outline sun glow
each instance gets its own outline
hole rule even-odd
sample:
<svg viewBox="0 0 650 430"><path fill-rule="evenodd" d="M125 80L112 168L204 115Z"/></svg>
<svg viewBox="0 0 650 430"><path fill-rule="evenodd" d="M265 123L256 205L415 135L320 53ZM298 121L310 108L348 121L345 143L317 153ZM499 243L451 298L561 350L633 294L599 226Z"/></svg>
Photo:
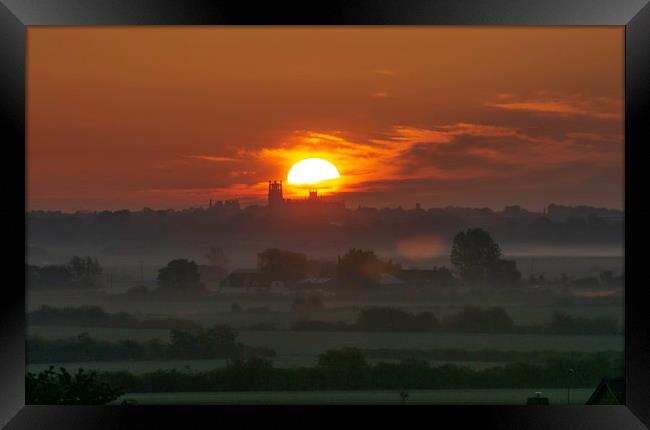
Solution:
<svg viewBox="0 0 650 430"><path fill-rule="evenodd" d="M323 182L339 178L340 176L338 169L329 161L319 158L308 158L300 161L293 165L288 174L288 183L295 185L308 185L319 184Z"/></svg>

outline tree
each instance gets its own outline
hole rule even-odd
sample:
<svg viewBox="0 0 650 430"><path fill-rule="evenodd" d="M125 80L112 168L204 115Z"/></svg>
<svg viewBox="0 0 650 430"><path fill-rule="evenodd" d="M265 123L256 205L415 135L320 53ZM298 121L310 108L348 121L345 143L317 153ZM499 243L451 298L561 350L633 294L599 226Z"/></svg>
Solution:
<svg viewBox="0 0 650 430"><path fill-rule="evenodd" d="M83 257L73 256L67 266L74 282L81 286L88 287L98 286L102 272L102 269L97 259L93 259L88 256Z"/></svg>
<svg viewBox="0 0 650 430"><path fill-rule="evenodd" d="M224 252L222 248L213 246L211 246L205 255L206 260L213 266L217 266L227 268L230 263Z"/></svg>
<svg viewBox="0 0 650 430"><path fill-rule="evenodd" d="M460 275L462 280L468 285L484 285L488 284L509 285L519 282L521 275L517 269L514 261L502 259L500 247L487 232L479 228L471 229L458 233L453 240L452 250L450 258L452 263Z"/></svg>
<svg viewBox="0 0 650 430"><path fill-rule="evenodd" d="M200 281L200 274L198 266L195 262L184 259L177 259L169 262L166 267L160 268L157 279L159 290L173 292L192 292L203 291L203 285Z"/></svg>
<svg viewBox="0 0 650 430"><path fill-rule="evenodd" d="M45 287L50 288L73 287L97 287L101 285L101 280L102 268L97 260L87 256L83 257L75 256L67 263L58 265L47 265L42 267L31 265L27 265L27 274L30 287Z"/></svg>
<svg viewBox="0 0 650 430"><path fill-rule="evenodd" d="M181 357L208 358L231 358L236 356L240 351L240 347L237 341L238 334L235 330L228 326L222 325L216 325L210 328L180 329L172 329L170 332L171 350L176 356Z"/></svg>
<svg viewBox="0 0 650 430"><path fill-rule="evenodd" d="M59 372L55 371L53 365L49 369L36 374L28 372L26 376L25 391L27 404L66 404L89 405L100 405L109 403L116 399L123 394L122 390L116 389L105 383L98 380L98 375L96 371L86 371L80 368L75 375L69 374L65 368L60 368Z"/></svg>
<svg viewBox="0 0 650 430"><path fill-rule="evenodd" d="M346 286L361 287L369 287L378 285L382 274L385 273L396 273L400 268L400 266L391 262L386 262L381 260L375 255L374 251L368 250L367 251L353 248L348 251L343 257L339 257L336 269L338 280Z"/></svg>
<svg viewBox="0 0 650 430"><path fill-rule="evenodd" d="M491 268L496 265L501 256L501 251L498 245L487 232L479 228L473 229L471 228L464 232L460 232L454 237L450 259L458 272L465 283L472 285L484 283L488 280L488 273Z"/></svg>
<svg viewBox="0 0 650 430"><path fill-rule="evenodd" d="M274 281L295 282L305 277L307 272L307 259L305 254L279 249L275 249L271 248L257 254L258 262L258 269L264 278L269 281Z"/></svg>

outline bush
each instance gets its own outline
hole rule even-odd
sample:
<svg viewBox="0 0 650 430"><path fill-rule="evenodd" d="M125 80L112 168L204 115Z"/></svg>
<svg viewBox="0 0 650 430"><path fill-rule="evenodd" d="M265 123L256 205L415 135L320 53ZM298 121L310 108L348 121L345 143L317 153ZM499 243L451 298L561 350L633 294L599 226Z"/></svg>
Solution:
<svg viewBox="0 0 650 430"><path fill-rule="evenodd" d="M109 384L98 380L96 371L86 371L80 368L75 375L69 374L65 368L61 368L56 373L53 366L48 369L36 374L27 372L25 387L27 404L43 404L47 405L60 404L93 405L100 405L109 403L123 394L122 390L112 388Z"/></svg>
<svg viewBox="0 0 650 430"><path fill-rule="evenodd" d="M499 307L484 308L473 306L466 306L459 313L446 319L444 323L444 327L450 330L463 332L484 333L500 332L503 333L511 332L515 330L514 322L510 316L503 308Z"/></svg>
<svg viewBox="0 0 650 430"><path fill-rule="evenodd" d="M562 312L554 312L551 317L551 321L547 327L548 331L561 334L607 334L616 335L622 333L618 323L615 318L605 317L596 317L592 318L572 316Z"/></svg>
<svg viewBox="0 0 650 430"><path fill-rule="evenodd" d="M370 307L360 311L356 324L357 329L367 331L428 331L435 330L438 325L438 321L434 314L430 312L426 312L418 314L412 314L396 308L384 307Z"/></svg>

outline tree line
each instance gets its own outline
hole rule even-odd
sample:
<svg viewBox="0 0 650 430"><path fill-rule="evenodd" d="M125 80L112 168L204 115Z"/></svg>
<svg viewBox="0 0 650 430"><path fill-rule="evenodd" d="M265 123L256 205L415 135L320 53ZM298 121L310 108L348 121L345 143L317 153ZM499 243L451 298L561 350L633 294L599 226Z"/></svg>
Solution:
<svg viewBox="0 0 650 430"><path fill-rule="evenodd" d="M518 326L503 307L485 307L466 305L459 311L440 319L430 312L411 313L401 309L390 307L370 307L362 309L353 323L306 320L298 320L290 328L296 331L350 331L383 332L441 332L464 333L500 333L545 334L600 335L622 335L622 328L615 318L603 316L591 317L573 316L560 311L552 312L550 322L537 325Z"/></svg>
<svg viewBox="0 0 650 430"><path fill-rule="evenodd" d="M26 264L26 275L29 283L29 287L38 288L97 288L102 286L102 281L101 277L103 270L97 259L94 259L88 256L82 257L74 255L68 263L39 266Z"/></svg>
<svg viewBox="0 0 650 430"><path fill-rule="evenodd" d="M94 339L85 332L75 338L47 340L37 336L28 337L26 344L26 358L28 363L74 362L83 361L167 360L182 359L215 359L236 360L253 356L258 357L271 358L275 356L275 351L269 348L247 346L237 341L238 332L228 326L216 325L208 328L176 329L170 330L170 341L165 342L155 338L146 341L124 340L113 342Z"/></svg>
<svg viewBox="0 0 650 430"><path fill-rule="evenodd" d="M329 275L335 277L340 287L350 290L370 289L380 286L382 275L389 274L401 277L402 268L401 264L379 258L374 251L354 248L338 258L335 264L325 261L308 260L304 253L274 248L269 248L257 254L259 277L266 282L281 281L287 284L293 284L303 279L310 273L319 276ZM471 286L484 285L507 286L519 283L521 276L514 261L503 259L500 247L487 232L479 228L459 232L454 238L450 255L454 271L444 267L433 267L429 282L441 286L452 286L461 284ZM29 285L33 287L101 287L102 268L96 259L75 256L66 264L41 266L27 265ZM198 264L189 259L174 259L159 270L157 277L157 291L163 293L193 293L205 291ZM130 293L146 293L149 289L137 285ZM219 259L213 255L215 261Z"/></svg>
<svg viewBox="0 0 650 430"><path fill-rule="evenodd" d="M75 325L91 327L131 328L148 329L168 329L199 328L199 324L187 319L167 317L137 317L126 312L109 313L99 306L87 306L58 308L46 305L42 305L41 307L27 314L28 325L41 325L66 326Z"/></svg>

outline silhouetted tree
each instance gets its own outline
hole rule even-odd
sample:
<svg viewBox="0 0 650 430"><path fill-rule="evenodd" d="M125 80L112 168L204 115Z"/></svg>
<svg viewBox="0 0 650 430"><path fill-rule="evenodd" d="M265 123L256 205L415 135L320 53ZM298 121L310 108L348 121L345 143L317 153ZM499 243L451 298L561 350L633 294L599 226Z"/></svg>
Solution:
<svg viewBox="0 0 650 430"><path fill-rule="evenodd" d="M471 228L463 232L460 232L454 237L450 259L464 282L468 285L477 285L494 284L507 285L516 283L520 280L521 274L516 268L516 262L502 259L500 247L485 230L478 228Z"/></svg>
<svg viewBox="0 0 650 430"><path fill-rule="evenodd" d="M81 286L86 286L91 287L99 285L100 277L102 273L102 269L97 259L93 259L87 256L84 257L74 256L67 265L74 282Z"/></svg>
<svg viewBox="0 0 650 430"><path fill-rule="evenodd" d="M210 265L228 268L230 263L224 252L222 248L213 246L210 246L205 256L206 260L208 261Z"/></svg>
<svg viewBox="0 0 650 430"><path fill-rule="evenodd" d="M184 259L177 259L169 262L166 267L160 268L157 278L157 282L160 290L172 292L191 292L202 291L204 288L200 281L200 275L198 266L195 262Z"/></svg>
<svg viewBox="0 0 650 430"><path fill-rule="evenodd" d="M488 272L495 266L499 260L501 255L501 251L498 245L487 232L479 228L471 228L466 231L460 232L454 237L450 259L464 282L470 285L474 285L484 283L488 280Z"/></svg>
<svg viewBox="0 0 650 430"><path fill-rule="evenodd" d="M274 281L295 282L305 277L307 270L307 259L305 254L279 249L267 249L257 255L258 261L258 269L264 278L269 281Z"/></svg>
<svg viewBox="0 0 650 430"><path fill-rule="evenodd" d="M352 248L343 257L339 257L336 269L338 279L343 285L357 287L378 286L382 273L397 273L401 267L391 262L386 262L379 259L372 250L362 250Z"/></svg>

